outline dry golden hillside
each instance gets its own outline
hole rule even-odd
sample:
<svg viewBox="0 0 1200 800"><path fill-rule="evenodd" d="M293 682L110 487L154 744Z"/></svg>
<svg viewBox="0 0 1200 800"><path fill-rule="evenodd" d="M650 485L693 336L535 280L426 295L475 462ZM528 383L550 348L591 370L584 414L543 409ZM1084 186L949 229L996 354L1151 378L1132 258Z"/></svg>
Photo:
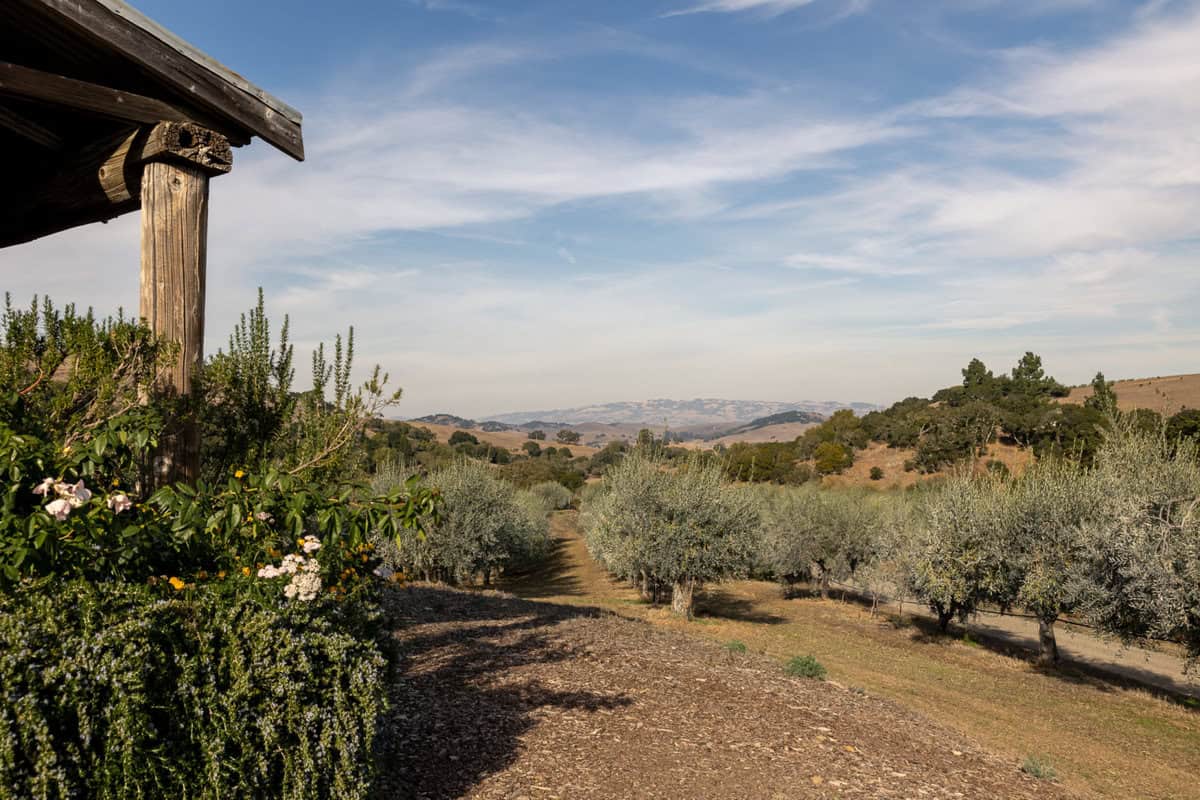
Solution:
<svg viewBox="0 0 1200 800"><path fill-rule="evenodd" d="M519 451L523 443L529 439L527 433L522 431L511 431L485 432L478 428L463 429L453 426L411 422L417 428L425 428L434 433L440 443L447 443L451 435L458 430L465 430L474 436L480 441L498 448L502 448L515 452ZM591 447L581 444L573 444L568 446L572 454L578 456L591 456L597 452L597 448ZM549 446L560 447L559 443L551 437L544 441L538 443L544 448Z"/></svg>
<svg viewBox="0 0 1200 800"><path fill-rule="evenodd" d="M1117 381L1112 384L1122 411L1137 408L1151 409L1165 415L1172 415L1184 409L1200 408L1200 373ZM1079 404L1092 395L1094 390L1089 386L1072 388L1070 395L1060 402Z"/></svg>
<svg viewBox="0 0 1200 800"><path fill-rule="evenodd" d="M881 443L872 442L865 449L856 451L854 464L839 475L828 475L823 480L823 485L841 487L869 487L881 489L907 488L919 482L935 479L944 473L923 474L917 471L905 472L903 463L915 457L915 450L910 448L890 448ZM1032 450L994 441L988 447L987 454L977 460L977 468L982 469L989 460L1001 461L1014 474L1020 474L1033 459ZM883 470L884 476L880 481L870 480L870 470L877 466Z"/></svg>

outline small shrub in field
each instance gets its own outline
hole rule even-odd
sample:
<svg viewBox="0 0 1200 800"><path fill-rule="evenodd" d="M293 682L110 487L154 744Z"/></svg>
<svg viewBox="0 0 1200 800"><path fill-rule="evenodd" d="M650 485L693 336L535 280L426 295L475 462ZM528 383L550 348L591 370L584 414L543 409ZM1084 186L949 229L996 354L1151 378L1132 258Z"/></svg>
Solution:
<svg viewBox="0 0 1200 800"><path fill-rule="evenodd" d="M882 468L878 466L873 466L869 472L869 476L871 480L876 481L883 479L884 475L884 472Z"/></svg>
<svg viewBox="0 0 1200 800"><path fill-rule="evenodd" d="M1057 777L1057 773L1047 758L1034 756L1031 755L1026 757L1021 767L1022 771L1040 780L1054 781Z"/></svg>
<svg viewBox="0 0 1200 800"><path fill-rule="evenodd" d="M824 679L827 673L823 665L811 655L793 657L784 670L790 676L810 678L820 680Z"/></svg>
<svg viewBox="0 0 1200 800"><path fill-rule="evenodd" d="M528 491L544 500L548 510L562 510L570 507L572 499L572 493L558 482L548 481L533 485Z"/></svg>
<svg viewBox="0 0 1200 800"><path fill-rule="evenodd" d="M732 640L724 644L724 649L733 654L743 654L747 652L747 646L742 642L738 640Z"/></svg>

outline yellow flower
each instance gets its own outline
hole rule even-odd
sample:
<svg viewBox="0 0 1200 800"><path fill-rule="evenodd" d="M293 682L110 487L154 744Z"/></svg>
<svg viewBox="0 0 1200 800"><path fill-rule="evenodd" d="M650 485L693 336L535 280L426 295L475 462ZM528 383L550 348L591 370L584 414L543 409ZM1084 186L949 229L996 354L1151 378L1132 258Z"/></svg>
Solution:
<svg viewBox="0 0 1200 800"><path fill-rule="evenodd" d="M235 478L239 479L243 478L245 474L244 471L239 469L234 474Z"/></svg>
<svg viewBox="0 0 1200 800"><path fill-rule="evenodd" d="M197 579L202 580L207 579L208 575L205 570L202 570L197 573Z"/></svg>
<svg viewBox="0 0 1200 800"><path fill-rule="evenodd" d="M226 576L226 571L222 570L220 570L217 574L217 578L220 579L224 579Z"/></svg>
<svg viewBox="0 0 1200 800"><path fill-rule="evenodd" d="M168 581L172 587L178 591L183 589L186 585L184 581L177 577L173 576Z"/></svg>
<svg viewBox="0 0 1200 800"><path fill-rule="evenodd" d="M242 573L243 575L248 577L251 573L251 569L247 566L243 566L242 569Z"/></svg>

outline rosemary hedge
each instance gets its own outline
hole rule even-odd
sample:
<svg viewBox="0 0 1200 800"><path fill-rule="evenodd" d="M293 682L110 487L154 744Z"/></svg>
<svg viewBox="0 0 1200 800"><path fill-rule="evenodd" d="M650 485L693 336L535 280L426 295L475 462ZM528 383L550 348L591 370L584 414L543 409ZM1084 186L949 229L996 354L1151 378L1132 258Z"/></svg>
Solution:
<svg viewBox="0 0 1200 800"><path fill-rule="evenodd" d="M271 605L205 588L165 597L142 585L70 581L0 595L0 798L178 798L284 798L291 800L366 798L372 776L372 750L377 718L384 705L385 662L372 635L373 621L345 605Z"/></svg>

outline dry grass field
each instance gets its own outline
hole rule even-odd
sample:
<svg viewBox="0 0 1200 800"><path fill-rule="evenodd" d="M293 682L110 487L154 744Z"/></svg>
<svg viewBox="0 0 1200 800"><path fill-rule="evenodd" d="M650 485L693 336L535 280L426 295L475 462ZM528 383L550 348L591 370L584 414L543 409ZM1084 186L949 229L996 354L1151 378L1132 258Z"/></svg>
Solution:
<svg viewBox="0 0 1200 800"><path fill-rule="evenodd" d="M708 449L718 444L728 445L739 442L755 443L772 442L786 442L794 440L810 428L815 427L817 423L783 423L764 427L744 433L703 441L688 443L684 445L704 449Z"/></svg>
<svg viewBox="0 0 1200 800"><path fill-rule="evenodd" d="M869 487L883 490L909 487L921 481L933 480L943 474L939 472L925 474L915 471L905 472L904 467L905 462L914 458L915 450L908 448L890 448L881 443L871 442L865 449L855 451L855 463L840 474L825 476L822 480L823 485L834 487ZM990 460L1000 461L1014 474L1019 475L1033 459L1032 451L1009 444L994 442L988 446L987 454L977 460L977 468L982 468ZM884 477L877 481L871 480L870 471L875 466L883 470Z"/></svg>
<svg viewBox="0 0 1200 800"><path fill-rule="evenodd" d="M479 440L498 448L503 448L512 452L519 452L523 443L529 439L527 433L522 431L510 431L488 432L483 431L478 428L465 429ZM435 434L439 442L446 443L454 432L461 429L453 426L422 423L411 423L416 427L428 429ZM591 456L597 452L597 448L587 446L583 444L573 444L568 446L574 456ZM539 443L542 447L553 446L557 447L561 446L550 434L548 439Z"/></svg>
<svg viewBox="0 0 1200 800"><path fill-rule="evenodd" d="M1116 381L1113 386L1120 408L1127 411L1136 408L1150 409L1165 415L1172 415L1181 410L1200 408L1200 373ZM1094 393L1090 386L1073 388L1069 396L1060 402L1080 404Z"/></svg>
<svg viewBox="0 0 1200 800"><path fill-rule="evenodd" d="M923 625L877 617L852 602L784 598L775 584L747 581L726 584L704 594L698 620L682 623L665 611L642 604L631 589L612 581L587 553L572 511L554 516L555 558L536 574L508 583L507 588L523 597L563 604L598 606L653 625L720 643L742 641L752 653L783 661L797 655L812 654L828 668L830 681L872 697L884 698L928 717L931 731L945 730L946 748L957 749L949 737L966 737L1010 764L1014 789L1020 774L1015 768L1029 755L1044 757L1057 771L1063 786L1076 796L1107 799L1184 800L1200 796L1200 709L1077 669L1040 670L1026 655L958 636L940 636ZM1001 797L1001 791L978 788L964 797ZM876 720L877 733L884 735L891 720L882 713ZM901 791L894 795L870 794L866 796L921 796Z"/></svg>

